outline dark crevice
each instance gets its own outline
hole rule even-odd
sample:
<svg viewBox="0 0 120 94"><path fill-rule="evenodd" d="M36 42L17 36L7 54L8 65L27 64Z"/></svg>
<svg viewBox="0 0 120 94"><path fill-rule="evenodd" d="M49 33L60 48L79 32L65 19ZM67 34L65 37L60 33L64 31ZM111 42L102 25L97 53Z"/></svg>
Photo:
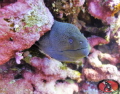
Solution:
<svg viewBox="0 0 120 94"><path fill-rule="evenodd" d="M10 36L9 41L13 41L13 38L11 37Z"/></svg>
<svg viewBox="0 0 120 94"><path fill-rule="evenodd" d="M31 84L33 88L33 92L36 90L34 84Z"/></svg>
<svg viewBox="0 0 120 94"><path fill-rule="evenodd" d="M24 63L23 64L19 64L15 66L20 69L25 70L32 72L35 72L34 66L33 68L30 64ZM23 63L23 60L22 61Z"/></svg>
<svg viewBox="0 0 120 94"><path fill-rule="evenodd" d="M117 69L120 71L120 62L116 64Z"/></svg>
<svg viewBox="0 0 120 94"><path fill-rule="evenodd" d="M18 74L14 76L15 81L16 80L21 79L23 79L23 76L20 74Z"/></svg>
<svg viewBox="0 0 120 94"><path fill-rule="evenodd" d="M47 81L48 80L42 79L42 80L45 84Z"/></svg>
<svg viewBox="0 0 120 94"><path fill-rule="evenodd" d="M64 80L57 80L56 83L64 83Z"/></svg>
<svg viewBox="0 0 120 94"><path fill-rule="evenodd" d="M8 18L4 18L4 19L6 22L10 22L10 21Z"/></svg>

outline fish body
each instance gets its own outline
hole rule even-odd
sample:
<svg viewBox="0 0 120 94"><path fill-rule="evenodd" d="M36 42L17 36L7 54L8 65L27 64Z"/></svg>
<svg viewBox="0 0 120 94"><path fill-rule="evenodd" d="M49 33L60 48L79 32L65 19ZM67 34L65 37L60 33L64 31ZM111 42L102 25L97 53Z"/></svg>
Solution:
<svg viewBox="0 0 120 94"><path fill-rule="evenodd" d="M81 58L85 57L89 54L90 50L90 46L87 40L84 36L79 30L77 27L72 24L68 23L66 23L55 21L50 31L45 34L45 35L41 37L39 41L38 40L40 50L44 52L46 54L53 58L63 62L73 62Z"/></svg>

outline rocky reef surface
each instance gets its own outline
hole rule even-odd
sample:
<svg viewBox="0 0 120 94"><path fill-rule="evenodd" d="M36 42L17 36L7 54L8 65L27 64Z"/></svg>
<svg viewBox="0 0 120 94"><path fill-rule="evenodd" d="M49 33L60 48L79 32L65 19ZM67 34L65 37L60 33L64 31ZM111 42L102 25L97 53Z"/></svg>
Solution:
<svg viewBox="0 0 120 94"><path fill-rule="evenodd" d="M0 64L2 64L6 62L11 58L14 57L14 56L17 51L21 51L25 49L30 48L35 42L35 41L39 40L40 36L42 33L47 31L50 30L51 27L53 23L53 18L51 14L47 8L45 6L43 2L44 1L39 1L35 0L33 1L27 0L29 1L21 0L15 3L4 7L0 9L0 29L0 48L1 46L0 53ZM39 16L40 15L42 16Z"/></svg>
<svg viewBox="0 0 120 94"><path fill-rule="evenodd" d="M120 0L73 0L75 1L69 0L30 0L2 0L0 3L1 10L0 8L0 57L0 94L105 94L98 90L97 86L98 82L104 79L111 79L116 81L120 83L120 33ZM85 36L88 40L92 48L90 53L87 57L80 60L74 63L62 63L54 59L43 56L37 49L37 48L34 44L44 33L50 30L54 19L64 22L68 22L76 25Z"/></svg>

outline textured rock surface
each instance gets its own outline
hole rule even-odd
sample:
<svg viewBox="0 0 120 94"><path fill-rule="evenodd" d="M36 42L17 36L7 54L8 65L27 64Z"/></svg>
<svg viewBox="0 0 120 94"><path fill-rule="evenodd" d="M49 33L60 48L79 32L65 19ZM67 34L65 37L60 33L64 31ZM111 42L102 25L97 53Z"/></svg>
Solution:
<svg viewBox="0 0 120 94"><path fill-rule="evenodd" d="M53 23L53 18L51 14L47 8L45 6L42 0L33 0L35 1L29 0L18 0L16 3L12 4L11 4L0 9L0 44L0 64L2 64L6 62L11 58L14 57L14 56L17 51L21 51L25 49L29 48L39 39L42 34L50 29Z"/></svg>
<svg viewBox="0 0 120 94"><path fill-rule="evenodd" d="M102 0L103 1L99 0L89 0L87 1L88 5L88 10L90 14L96 18L101 19L101 20L106 22L108 20L106 19L113 18L111 17L115 15L114 14L118 12L120 9L120 1L118 0L104 0L106 1Z"/></svg>
<svg viewBox="0 0 120 94"><path fill-rule="evenodd" d="M74 90L76 92L78 92L78 86L75 82L71 81L67 81L67 77L71 78L72 79L79 79L80 77L80 76L79 72L78 72L66 67L60 62L56 60L52 59L45 58L41 59L37 57L32 57L30 61L32 66L23 62L19 65L12 63L16 61L12 60L4 65L1 65L0 68L0 93L3 94L73 94Z"/></svg>
<svg viewBox="0 0 120 94"><path fill-rule="evenodd" d="M74 94L73 91L77 91L79 85L79 92L76 94L103 94L103 92L98 91L97 85L99 81L103 80L104 79L112 79L118 81L120 84L120 74L119 76L120 70L120 37L120 0L82 0L83 2L80 0L44 0L46 4L46 5L52 12L56 20L62 21L65 22L74 23L82 32L86 37L90 37L88 39L92 48L90 55L86 58L82 59L82 61L79 61L78 61L77 65L73 64L68 64L70 68L80 71L82 75L81 74L81 79L77 76L73 76L71 75L75 74L72 70L72 74L68 74L67 71L59 69L58 65L62 63L53 64L57 62L52 62L50 66L48 63L43 64L44 58L41 64L37 62L41 60L33 58L34 64L32 62L32 66L24 65L21 61L20 65L13 64L16 68L10 67L11 63L6 63L6 65L2 66L0 66L0 71L1 73L0 78L2 82L1 83L1 89L0 90L5 91L4 86L8 88L9 92L11 90L12 94L13 94L16 89L17 92L17 88L12 86L14 85L19 86L19 89L24 91L22 87L28 89L36 94L42 94L41 92L45 92L43 94L48 91L53 94L58 92L64 94L70 94L70 93ZM70 78L69 80L73 79L78 80L78 79L82 80L77 86L75 83L71 84L70 85L71 81L67 81L66 76L69 76ZM2 0L3 2L0 1L1 7L8 5L8 4L13 2L16 0ZM23 58L28 64L30 61L31 55L28 54L23 56ZM18 74L17 78L19 78L22 76L22 79L16 80L16 76ZM22 84L20 88L20 86L17 81L20 81ZM65 65L64 67L60 67L63 69L66 69ZM13 83L13 85L8 85L10 84L7 82ZM12 72L7 70L9 70L9 68L12 69ZM19 61L22 56L20 58L16 57ZM12 87L14 89L9 89ZM82 62L82 66L81 67L81 62ZM52 60L48 60L46 61L50 61ZM24 51L23 54L25 54ZM16 61L11 61L14 62ZM20 68L17 67L19 66ZM31 87L32 84L32 89ZM20 94L22 93L21 91Z"/></svg>

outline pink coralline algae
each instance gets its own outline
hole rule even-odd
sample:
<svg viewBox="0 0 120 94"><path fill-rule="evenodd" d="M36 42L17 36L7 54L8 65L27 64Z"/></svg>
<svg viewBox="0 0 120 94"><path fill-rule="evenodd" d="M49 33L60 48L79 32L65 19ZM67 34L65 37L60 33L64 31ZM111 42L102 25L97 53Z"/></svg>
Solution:
<svg viewBox="0 0 120 94"><path fill-rule="evenodd" d="M92 94L99 94L98 88L97 88L96 84L92 84L86 81L86 82L84 82L84 84L81 86L81 88L84 88L84 90L83 90L84 93L83 94L91 94L92 93ZM81 93L82 94L82 93Z"/></svg>
<svg viewBox="0 0 120 94"><path fill-rule="evenodd" d="M107 22L105 21L109 18L113 18L111 17L115 15L114 14L118 12L120 9L120 0L89 0L87 1L88 7L88 12L93 16L96 18L100 19L104 22Z"/></svg>
<svg viewBox="0 0 120 94"><path fill-rule="evenodd" d="M91 68L87 68L83 70L83 72L85 76L87 78L87 82L88 81L98 82L104 79L113 79L119 82L120 82L119 80L120 74L119 75L120 70L119 72L117 68L116 67L116 66L109 64L105 65L102 65L98 67L94 67L97 68L95 70Z"/></svg>
<svg viewBox="0 0 120 94"><path fill-rule="evenodd" d="M100 45L104 45L109 43L110 42L100 37L96 36L94 36L88 37L88 40L90 44L92 49L91 48L91 53L88 58L87 58L89 63L93 65L94 63L96 67L97 66L102 65L102 61L103 62L105 63L106 61L113 65L115 65L119 63L120 59L119 60L120 57L119 52L119 35L118 33L120 32L117 32L117 34L115 38L116 38L117 44L113 44L115 47L114 49L115 49L118 51L116 54L115 51L116 50L112 51L107 50L109 51L107 52L108 51L104 48L102 48L104 49L103 52L102 52L98 50L103 50L102 49L101 49L97 50L99 49L95 49L95 46ZM105 50L106 50L106 52L104 52ZM118 47L117 47L115 46L118 46ZM113 54L110 54L111 53Z"/></svg>
<svg viewBox="0 0 120 94"><path fill-rule="evenodd" d="M45 6L42 0L18 0L16 3L12 4L11 4L0 9L0 64L3 64L13 57L14 57L16 52L21 51L25 49L30 48L40 37L41 36L50 29L53 23L53 18L51 14L47 8Z"/></svg>
<svg viewBox="0 0 120 94"><path fill-rule="evenodd" d="M85 62L84 60L84 65L82 73L84 77L84 78L86 82L86 78L88 82L87 83L83 83L83 85L79 87L82 88L84 93L86 93L87 92L89 94L88 92L98 92L94 94L103 94L99 92L101 91L98 91L98 88L92 88L93 86L97 86L98 82L104 79L112 79L118 82L120 82L119 77L120 77L119 73L120 71L117 65L118 64L119 64L120 57L119 53L115 53L114 51L111 55L108 51L108 53L104 52L106 51L102 52L101 53L100 48L99 50L94 47L100 44L105 45L107 45L109 42L104 39L97 36L91 36L93 37L89 37L88 40L91 45L92 48L91 53L87 58ZM94 82L95 83L90 83L90 82ZM89 86L88 84L89 82ZM114 45L115 47L115 44Z"/></svg>
<svg viewBox="0 0 120 94"><path fill-rule="evenodd" d="M33 93L32 90L33 92L33 87L32 86L28 81L21 79L17 81L16 82L13 78L12 80L12 77L8 78L0 79L0 89L1 87L0 92L2 94L8 94L6 93L11 94L33 94ZM12 76L12 73L11 74Z"/></svg>
<svg viewBox="0 0 120 94"><path fill-rule="evenodd" d="M34 53L33 48L35 51L34 46L37 48L34 44L42 35L50 29L53 23L53 18L49 11L45 6L42 0L19 0L15 3L4 7L3 2L1 4L0 15L0 48L0 64L4 64L0 66L0 94L60 94L103 94L97 87L98 83L102 80L109 79L114 80L120 83L120 23L120 0L60 0L44 0L47 6L51 11L55 19L61 21L66 22L73 23L78 26L82 33L86 36L91 47L91 51L89 55L85 58L74 63L62 63L54 59L46 57L42 57L38 50ZM29 49L27 48L32 47ZM12 59L9 61L7 60Z"/></svg>
<svg viewBox="0 0 120 94"><path fill-rule="evenodd" d="M73 79L77 79L76 80L80 78L80 73L67 67L66 67L60 62L54 59L43 58L43 59L37 57L33 57L30 61L32 66L36 68L37 71L42 72L44 73L43 77L42 75L40 76L46 80L51 81L53 79L60 80L58 79L63 79L63 80L67 77L69 77ZM41 74L42 73L37 73L37 75ZM49 77L49 80L48 77L46 75L50 76Z"/></svg>
<svg viewBox="0 0 120 94"><path fill-rule="evenodd" d="M32 57L30 61L32 66L31 65L32 69L31 70L30 65L26 65L23 61L19 68L18 64L17 67L13 67L11 66L16 66L14 65L16 64L12 65L12 62L9 62L4 65L2 65L0 66L2 73L0 71L0 93L6 94L10 93L8 94L73 94L73 92L78 92L78 86L75 82L71 81L71 82L66 80L67 76L68 77L72 79L76 79L80 78L80 75L76 73L76 71L66 67L60 62L56 60L52 59L44 58L43 59L36 57Z"/></svg>
<svg viewBox="0 0 120 94"><path fill-rule="evenodd" d="M41 59L37 57L33 57L31 60L31 65L36 68L36 73L30 75L26 75L26 72L24 75L25 78L31 81L34 85L36 89L35 94L73 94L74 91L78 92L78 88L77 84L73 83L65 82L61 83L59 82L55 82L58 80L64 80L68 77L70 77L72 79L78 79L80 77L79 72L77 75L76 71L72 70L69 68L63 68L64 66L62 63L56 60L52 59L45 58ZM53 88L50 88L51 87Z"/></svg>
<svg viewBox="0 0 120 94"><path fill-rule="evenodd" d="M110 43L108 41L98 36L94 36L96 35L89 37L87 39L89 43L92 48L91 51L95 50L94 49L94 46L101 44L105 44Z"/></svg>

